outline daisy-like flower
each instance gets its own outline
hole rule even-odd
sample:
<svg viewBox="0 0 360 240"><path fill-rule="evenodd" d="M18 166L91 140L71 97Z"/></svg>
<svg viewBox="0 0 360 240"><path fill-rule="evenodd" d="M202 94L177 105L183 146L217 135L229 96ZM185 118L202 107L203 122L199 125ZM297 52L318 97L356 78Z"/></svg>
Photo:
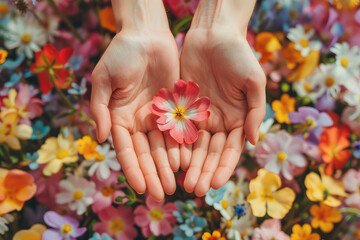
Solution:
<svg viewBox="0 0 360 240"><path fill-rule="evenodd" d="M62 189L60 191L56 196L56 202L59 204L67 204L70 210L75 211L79 215L85 214L87 207L93 203L93 195L95 192L95 182L90 182L83 178L77 176L71 175L65 180L60 181L59 185Z"/></svg>
<svg viewBox="0 0 360 240"><path fill-rule="evenodd" d="M41 24L45 32L46 38L48 42L53 43L55 38L55 37L59 35L59 24L60 20L59 19L56 15L46 14L39 13L38 15L41 20Z"/></svg>
<svg viewBox="0 0 360 240"><path fill-rule="evenodd" d="M311 41L311 37L312 38L314 34L314 30L312 29L307 32L305 32L305 30L303 26L299 24L295 28L291 28L287 36L291 41L295 43L295 49L301 52L302 57L307 57L311 51L311 50L315 50L319 49L320 45L319 42L315 41Z"/></svg>
<svg viewBox="0 0 360 240"><path fill-rule="evenodd" d="M39 155L38 161L37 159L38 164L46 164L43 170L43 174L46 176L49 176L53 174L58 173L64 164L72 163L78 161L78 157L77 152L78 143L74 140L72 135L70 133L66 138L60 133L57 138L53 137L48 138L38 151Z"/></svg>
<svg viewBox="0 0 360 240"><path fill-rule="evenodd" d="M276 133L271 133L267 134L262 143L256 148L255 154L257 161L262 167L277 174L281 173L287 180L293 180L296 170L306 167L307 162L305 158L302 154L304 147L304 142L300 139L292 136L283 130Z"/></svg>
<svg viewBox="0 0 360 240"><path fill-rule="evenodd" d="M46 42L46 35L43 28L33 19L27 21L21 17L17 17L17 18L9 22L8 26L8 30L5 37L5 45L7 49L17 49L17 55L25 54L25 56L29 58L33 58L34 52L40 50L40 46L43 46Z"/></svg>
<svg viewBox="0 0 360 240"><path fill-rule="evenodd" d="M354 120L358 118L360 115L360 84L359 79L353 86L351 89L347 89L349 90L344 96L344 101L350 106L354 107L355 109L355 110L349 117L350 120Z"/></svg>
<svg viewBox="0 0 360 240"><path fill-rule="evenodd" d="M360 63L359 48L356 46L350 47L348 43L344 42L345 43L336 43L332 49L331 47L331 52L332 52L337 55L336 56L335 66L336 65L335 71L338 77L344 79L343 83L348 89L352 88L354 83L355 77L359 76L360 72Z"/></svg>
<svg viewBox="0 0 360 240"><path fill-rule="evenodd" d="M104 180L108 178L111 174L111 170L115 171L119 171L120 169L120 165L118 161L117 162L116 154L114 150L110 150L110 144L106 143L102 145L98 145L96 149L97 153L88 172L90 176L93 176L96 172L96 176L100 179Z"/></svg>
<svg viewBox="0 0 360 240"><path fill-rule="evenodd" d="M0 216L0 233L1 235L7 232L9 229L7 225L8 224L14 221L15 217L14 219L13 215L9 214L4 214L6 215Z"/></svg>
<svg viewBox="0 0 360 240"><path fill-rule="evenodd" d="M152 113L160 117L157 121L158 127L161 131L165 131L170 130L170 135L180 144L186 143L191 144L195 142L199 136L196 128L192 121L197 121L197 122L205 120L209 117L210 113L208 110L210 104L210 100L206 97L198 98L199 94L199 86L193 82L186 82L182 80L178 80L174 86L174 91L172 92L167 89L163 88L159 90L158 95L153 98L154 105L153 103L150 108Z"/></svg>

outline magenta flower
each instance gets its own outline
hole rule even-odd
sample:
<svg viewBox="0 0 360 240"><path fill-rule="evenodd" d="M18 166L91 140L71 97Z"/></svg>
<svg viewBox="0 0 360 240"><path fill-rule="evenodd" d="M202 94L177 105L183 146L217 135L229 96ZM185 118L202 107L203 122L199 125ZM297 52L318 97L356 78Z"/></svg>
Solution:
<svg viewBox="0 0 360 240"><path fill-rule="evenodd" d="M97 190L93 197L94 203L91 205L94 212L97 213L108 207L112 205L112 203L119 203L115 201L116 198L120 196L124 197L126 196L124 192L119 188L123 187L117 183L117 177L119 174L119 172L114 172L114 170L106 180L101 180L95 176L91 178L95 182L96 186L96 190ZM126 199L124 199L123 202L126 202Z"/></svg>
<svg viewBox="0 0 360 240"><path fill-rule="evenodd" d="M268 219L263 222L259 228L254 229L252 236L252 240L270 240L274 239L279 240L290 240L290 237L283 232L281 230L281 221L277 219Z"/></svg>
<svg viewBox="0 0 360 240"><path fill-rule="evenodd" d="M172 12L177 18L181 18L185 15L190 16L194 15L195 12L199 2L199 0L164 0L164 3L168 5Z"/></svg>
<svg viewBox="0 0 360 240"><path fill-rule="evenodd" d="M42 236L42 240L74 240L76 239L85 233L87 229L85 227L79 228L79 222L75 219L71 217L67 216L62 216L57 213L53 211L49 211L45 213L44 218L45 223L49 226L53 228L54 229L49 229L44 232Z"/></svg>
<svg viewBox="0 0 360 240"><path fill-rule="evenodd" d="M152 113L160 117L157 120L158 128L162 131L170 130L170 134L177 142L181 144L185 143L190 144L194 143L198 137L197 129L191 120L199 122L205 120L209 117L210 113L208 110L210 103L209 98L205 97L198 98L199 94L199 86L193 82L186 82L182 80L178 80L174 86L174 91L172 92L167 89L163 88L159 90L158 95L153 98L154 105L153 103L150 108Z"/></svg>
<svg viewBox="0 0 360 240"><path fill-rule="evenodd" d="M343 180L343 184L346 190L347 191L351 193L351 194L345 201L346 204L351 207L355 207L359 209L360 209L360 170L357 171L353 169L349 169L344 176Z"/></svg>
<svg viewBox="0 0 360 240"><path fill-rule="evenodd" d="M121 206L117 208L111 206L105 209L104 209L98 213L98 217L100 218L101 222L96 223L93 228L94 232L101 234L101 235L105 233L116 240L133 240L137 235L137 231L134 227L134 223L133 214L130 208L126 208L125 206Z"/></svg>
<svg viewBox="0 0 360 240"><path fill-rule="evenodd" d="M164 200L160 202L157 202L147 195L146 202L146 207L142 205L137 207L134 212L135 218L135 222L141 229L144 236L148 238L153 234L156 236L163 235L165 236L171 233L173 228L172 225L176 222L176 218L173 214L173 212L178 210L176 205L173 203L168 203L164 205Z"/></svg>
<svg viewBox="0 0 360 240"><path fill-rule="evenodd" d="M260 166L264 168L277 174L283 173L282 174L287 180L292 180L294 176L301 174L303 169L306 167L307 163L306 159L302 154L304 147L304 142L300 139L292 136L283 130L276 133L268 133L264 139L261 143L257 148L255 152L255 156Z"/></svg>

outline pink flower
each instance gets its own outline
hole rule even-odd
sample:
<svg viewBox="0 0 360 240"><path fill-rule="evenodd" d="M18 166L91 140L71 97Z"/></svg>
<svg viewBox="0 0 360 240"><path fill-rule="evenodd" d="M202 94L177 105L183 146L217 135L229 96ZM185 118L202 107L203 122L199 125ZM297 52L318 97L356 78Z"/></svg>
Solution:
<svg viewBox="0 0 360 240"><path fill-rule="evenodd" d="M303 140L294 137L282 130L276 133L270 133L266 135L264 139L261 143L257 148L255 152L255 156L260 166L264 168L277 174L283 173L282 174L287 180L292 180L294 176L301 174L303 169L306 167L307 163L306 158L301 154L304 148L304 144Z"/></svg>
<svg viewBox="0 0 360 240"><path fill-rule="evenodd" d="M149 196L147 196L146 201L146 207L142 205L138 206L134 211L135 217L135 223L141 228L142 232L145 237L150 237L152 233L156 236L163 235L169 235L172 231L172 224L176 223L176 219L172 213L178 209L174 203L168 203L164 205L164 200L158 203Z"/></svg>
<svg viewBox="0 0 360 240"><path fill-rule="evenodd" d="M43 102L40 98L35 98L31 91L29 87L29 85L20 83L19 86L19 91L15 100L16 106L19 108L23 108L27 110L29 119L32 119L42 115L43 111L44 100Z"/></svg>
<svg viewBox="0 0 360 240"><path fill-rule="evenodd" d="M343 184L345 188L348 192L352 193L345 201L345 202L348 206L355 207L359 209L360 209L360 170L357 171L353 169L349 169L344 176L343 180Z"/></svg>
<svg viewBox="0 0 360 240"><path fill-rule="evenodd" d="M122 186L117 184L117 177L119 174L119 172L112 171L109 177L105 180L101 180L96 177L96 174L92 179L92 181L94 181L96 185L96 190L97 190L93 197L94 202L93 202L92 206L93 212L97 213L108 207L112 205L112 203L119 203L114 200L121 195L122 197L126 196L123 191L119 190ZM122 201L126 203L126 200Z"/></svg>
<svg viewBox="0 0 360 240"><path fill-rule="evenodd" d="M98 217L100 218L101 222L96 223L93 228L94 231L100 234L105 233L116 240L133 240L137 235L137 231L134 227L134 223L133 214L130 208L126 208L125 206L121 206L117 208L111 206L105 209L104 209L98 213Z"/></svg>
<svg viewBox="0 0 360 240"><path fill-rule="evenodd" d="M254 229L252 236L252 240L270 240L274 239L279 240L290 240L290 237L283 232L281 230L281 221L277 219L268 219L263 222L259 228Z"/></svg>
<svg viewBox="0 0 360 240"><path fill-rule="evenodd" d="M199 2L199 0L164 0L164 3L168 5L174 15L178 18L182 18L185 15L190 16L194 15L195 12Z"/></svg>
<svg viewBox="0 0 360 240"><path fill-rule="evenodd" d="M161 131L165 131L170 130L170 134L177 142L181 144L185 143L190 144L194 143L198 137L197 129L191 120L196 121L202 121L208 118L210 114L208 110L211 101L206 97L198 98L199 92L199 86L193 82L186 82L182 80L178 80L175 84L173 93L167 89L163 88L159 90L158 95L153 98L154 105L153 103L150 108L151 112L160 117L157 121L158 127Z"/></svg>

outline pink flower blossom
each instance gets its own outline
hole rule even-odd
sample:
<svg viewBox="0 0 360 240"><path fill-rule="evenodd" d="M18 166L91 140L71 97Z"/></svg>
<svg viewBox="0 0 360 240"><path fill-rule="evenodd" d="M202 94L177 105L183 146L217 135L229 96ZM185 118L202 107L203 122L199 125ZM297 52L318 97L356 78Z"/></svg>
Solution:
<svg viewBox="0 0 360 240"><path fill-rule="evenodd" d="M357 171L353 169L349 169L344 176L343 180L343 184L346 190L352 194L345 200L346 204L351 207L355 207L359 209L360 209L360 170Z"/></svg>
<svg viewBox="0 0 360 240"><path fill-rule="evenodd" d="M172 12L177 18L181 18L185 15L190 16L194 15L195 12L199 2L199 0L164 0L164 3L170 8Z"/></svg>
<svg viewBox="0 0 360 240"><path fill-rule="evenodd" d="M117 208L111 206L105 209L104 209L98 213L98 217L100 218L101 222L96 223L93 228L94 231L100 234L104 234L105 233L116 240L133 240L137 235L137 231L134 227L134 223L133 214L130 208L126 208L125 206L121 206Z"/></svg>
<svg viewBox="0 0 360 240"><path fill-rule="evenodd" d="M193 82L186 82L182 80L178 80L174 86L174 91L172 92L167 89L163 88L159 90L158 95L153 98L154 105L153 103L150 108L151 112L160 117L157 120L158 128L162 131L170 130L170 135L180 144L184 143L190 144L195 142L198 137L197 129L191 120L199 122L208 118L210 114L208 110L210 103L209 98L205 97L198 98L199 92L199 86Z"/></svg>
<svg viewBox="0 0 360 240"><path fill-rule="evenodd" d="M306 158L301 154L304 148L304 144L303 140L294 137L282 130L276 133L268 133L264 139L261 143L257 148L255 152L255 156L260 166L264 168L277 174L281 173L286 179L291 180L296 176L302 173L302 169L306 167L307 163Z"/></svg>
<svg viewBox="0 0 360 240"><path fill-rule="evenodd" d="M176 218L172 213L178 209L174 203L168 203L164 205L164 200L160 202L157 202L147 195L146 202L146 206L141 205L136 208L134 212L135 218L135 222L141 229L144 236L148 238L153 234L156 236L163 235L169 235L172 231L172 224L176 223Z"/></svg>
<svg viewBox="0 0 360 240"><path fill-rule="evenodd" d="M252 236L252 240L270 240L274 239L279 240L290 240L290 237L283 232L281 230L281 221L277 219L270 219L266 220L261 224L259 228L254 229Z"/></svg>
<svg viewBox="0 0 360 240"><path fill-rule="evenodd" d="M119 190L122 186L117 184L117 177L119 174L119 172L112 171L110 175L106 180L102 180L97 178L96 175L92 178L92 181L95 182L96 186L96 190L97 190L93 197L94 202L93 202L92 206L93 212L97 213L108 207L112 205L112 203L119 203L114 200L121 195L122 197L126 196L123 191ZM127 200L123 200L124 203Z"/></svg>

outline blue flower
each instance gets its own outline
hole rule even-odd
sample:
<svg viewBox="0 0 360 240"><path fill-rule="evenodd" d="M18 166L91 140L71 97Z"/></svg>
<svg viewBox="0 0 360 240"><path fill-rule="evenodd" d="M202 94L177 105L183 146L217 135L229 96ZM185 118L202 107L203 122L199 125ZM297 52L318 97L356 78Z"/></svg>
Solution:
<svg viewBox="0 0 360 240"><path fill-rule="evenodd" d="M267 119L271 119L275 118L275 113L270 104L268 102L266 105L266 114L264 120L265 122Z"/></svg>
<svg viewBox="0 0 360 240"><path fill-rule="evenodd" d="M83 95L85 94L87 90L86 85L86 80L87 79L83 78L80 84L80 87L78 84L74 83L71 84L72 88L68 89L68 93L72 95Z"/></svg>
<svg viewBox="0 0 360 240"><path fill-rule="evenodd" d="M93 236L88 240L115 240L112 238L107 234L106 233L102 234L102 236L98 233L94 233Z"/></svg>
<svg viewBox="0 0 360 240"><path fill-rule="evenodd" d="M360 141L356 141L353 146L354 150L353 155L355 156L353 157L360 158Z"/></svg>
<svg viewBox="0 0 360 240"><path fill-rule="evenodd" d="M28 153L25 154L26 159L28 163L28 165L31 170L35 170L38 169L39 165L37 162L36 162L39 157L39 153L37 152L35 152L32 154L28 152Z"/></svg>
<svg viewBox="0 0 360 240"><path fill-rule="evenodd" d="M40 139L44 137L50 130L50 128L49 126L45 126L43 122L41 120L37 120L32 126L33 130L32 137L31 135L30 139Z"/></svg>
<svg viewBox="0 0 360 240"><path fill-rule="evenodd" d="M189 237L187 237L184 231L179 228L181 227L177 227L173 229L174 238L172 239L177 240L195 240L197 239L193 236Z"/></svg>
<svg viewBox="0 0 360 240"><path fill-rule="evenodd" d="M178 210L173 212L173 214L176 218L178 223L183 223L185 219L187 219L191 217L192 214L193 216L193 210L198 207L197 206L195 202L191 200L188 200L184 203L180 201L176 201L175 203L178 209Z"/></svg>
<svg viewBox="0 0 360 240"><path fill-rule="evenodd" d="M194 236L195 233L198 232L202 231L203 227L205 227L207 223L206 219L201 217L199 217L196 215L192 215L190 218L185 221L185 223L180 225L179 228L184 231L184 232L187 237L191 237Z"/></svg>
<svg viewBox="0 0 360 240"><path fill-rule="evenodd" d="M208 205L213 206L214 203L219 203L222 199L226 190L226 185L222 187L216 190L215 191L212 187L206 194L205 200Z"/></svg>
<svg viewBox="0 0 360 240"><path fill-rule="evenodd" d="M82 60L83 62L83 57L81 56L75 56L71 57L66 65L67 66L76 71L77 70L79 70L81 66Z"/></svg>
<svg viewBox="0 0 360 240"><path fill-rule="evenodd" d="M244 204L239 204L235 206L234 207L234 214L238 219L243 216L246 215L246 210L244 206Z"/></svg>
<svg viewBox="0 0 360 240"><path fill-rule="evenodd" d="M24 60L25 58L25 54L24 56L23 54L19 56L15 59L14 60L7 58L5 62L0 66L5 69L9 69L11 70L16 68L21 65L21 64Z"/></svg>
<svg viewBox="0 0 360 240"><path fill-rule="evenodd" d="M10 77L9 81L6 81L5 83L5 87L10 88L12 87L19 82L20 82L22 75L21 73L13 73Z"/></svg>

